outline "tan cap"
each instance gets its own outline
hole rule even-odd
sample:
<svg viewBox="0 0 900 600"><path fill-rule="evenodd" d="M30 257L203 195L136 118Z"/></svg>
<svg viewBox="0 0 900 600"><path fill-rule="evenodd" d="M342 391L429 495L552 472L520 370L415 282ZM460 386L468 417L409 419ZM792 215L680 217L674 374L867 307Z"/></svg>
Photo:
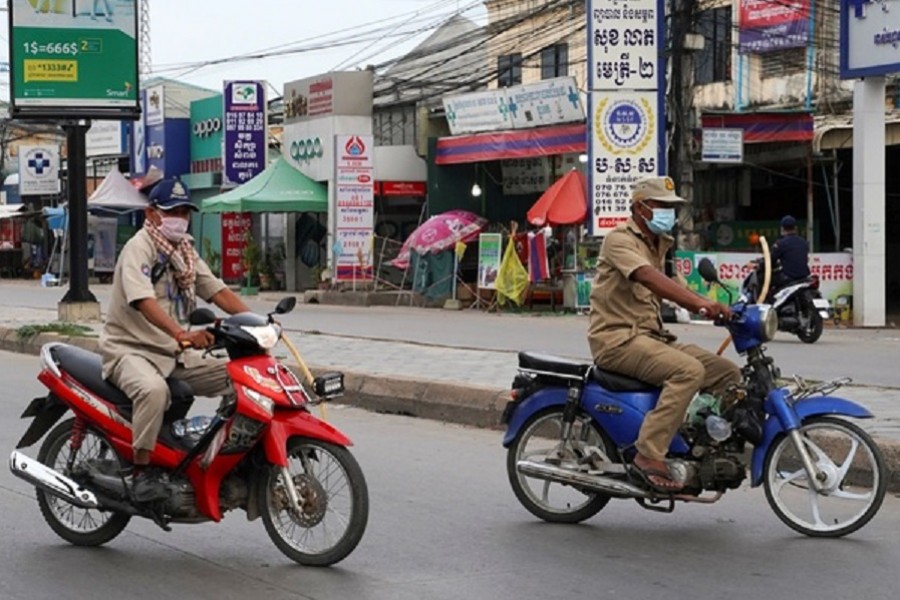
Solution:
<svg viewBox="0 0 900 600"><path fill-rule="evenodd" d="M648 177L640 180L635 183L632 188L632 203L650 199L662 202L677 203L682 203L686 201L676 194L674 182L669 176L664 177Z"/></svg>

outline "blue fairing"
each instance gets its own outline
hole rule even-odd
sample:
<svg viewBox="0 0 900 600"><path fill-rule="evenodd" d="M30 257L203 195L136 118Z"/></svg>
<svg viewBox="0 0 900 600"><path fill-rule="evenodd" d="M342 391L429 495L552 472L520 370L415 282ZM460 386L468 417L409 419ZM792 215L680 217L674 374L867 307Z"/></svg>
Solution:
<svg viewBox="0 0 900 600"><path fill-rule="evenodd" d="M851 401L834 397L825 396L804 399L796 402L793 407L800 422L817 415L836 415L857 418L872 418L873 416L867 409ZM760 485L762 481L764 462L770 446L778 434L785 430L781 422L776 416L770 416L766 421L764 428L763 441L753 450L751 469L751 482L754 487Z"/></svg>
<svg viewBox="0 0 900 600"><path fill-rule="evenodd" d="M591 383L586 386L583 392L581 404L583 409L603 428L617 447L624 448L634 444L646 413L655 407L659 394L657 390L642 392L609 392L597 384ZM566 403L567 389L562 387L543 388L520 403L511 417L502 443L507 448L517 436L525 422L533 415L551 406L561 406ZM680 435L676 435L670 447L670 453L683 454L689 452L689 447Z"/></svg>

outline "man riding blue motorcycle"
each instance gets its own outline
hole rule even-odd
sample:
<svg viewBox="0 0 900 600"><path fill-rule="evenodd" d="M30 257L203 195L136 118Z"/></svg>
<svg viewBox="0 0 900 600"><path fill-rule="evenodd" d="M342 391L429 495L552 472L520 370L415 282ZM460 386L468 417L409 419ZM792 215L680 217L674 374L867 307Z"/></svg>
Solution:
<svg viewBox="0 0 900 600"><path fill-rule="evenodd" d="M662 387L662 393L656 407L646 415L636 443L637 453L633 462L634 471L656 489L671 491L682 487L671 478L664 459L669 445L683 420L689 404L700 389L723 398L728 387L740 383L740 371L734 363L697 346L677 343L675 336L661 326L660 298L671 300L692 312L724 319L730 318L730 309L688 290L665 276L663 268L666 253L675 241L669 234L675 223L675 207L685 201L675 193L674 182L668 177L651 177L637 182L632 191L632 217L605 237L601 250L591 296L590 326L588 340L595 363L609 370Z"/></svg>

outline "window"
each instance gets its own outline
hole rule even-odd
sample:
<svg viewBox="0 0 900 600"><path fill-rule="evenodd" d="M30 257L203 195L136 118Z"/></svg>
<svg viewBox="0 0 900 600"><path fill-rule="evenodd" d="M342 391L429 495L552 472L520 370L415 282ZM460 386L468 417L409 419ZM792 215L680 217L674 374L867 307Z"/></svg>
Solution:
<svg viewBox="0 0 900 600"><path fill-rule="evenodd" d="M548 79L568 75L568 45L564 43L546 47L541 50L541 79Z"/></svg>
<svg viewBox="0 0 900 600"><path fill-rule="evenodd" d="M776 77L804 71L806 67L807 58L806 54L807 52L806 48L793 48L765 53L761 55L761 78L767 78Z"/></svg>
<svg viewBox="0 0 900 600"><path fill-rule="evenodd" d="M694 64L694 76L695 84L701 85L715 82L731 81L732 10L731 6L702 11L698 14L697 25L697 33L703 35L705 41L703 50L696 53Z"/></svg>
<svg viewBox="0 0 900 600"><path fill-rule="evenodd" d="M521 53L515 53L513 54L505 55L498 57L498 87L506 87L521 84L522 80L522 57Z"/></svg>

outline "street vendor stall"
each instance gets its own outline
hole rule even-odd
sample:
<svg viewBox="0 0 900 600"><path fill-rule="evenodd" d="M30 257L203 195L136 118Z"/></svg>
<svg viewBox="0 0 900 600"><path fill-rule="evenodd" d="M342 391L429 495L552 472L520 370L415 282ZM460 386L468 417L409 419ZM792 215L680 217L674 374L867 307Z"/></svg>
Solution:
<svg viewBox="0 0 900 600"><path fill-rule="evenodd" d="M556 292L561 286L563 293L563 306L567 308L575 308L577 304L577 283L579 268L577 257L578 249L579 228L587 219L588 211L586 179L582 173L573 169L564 175L546 190L527 213L528 222L537 227L562 226L562 233L559 237L562 257L560 271L562 281L554 282L549 267L543 267L547 264L546 245L548 236L543 231L528 233L529 257L529 270L531 285L529 292L529 300L533 299L534 291L548 291L551 295L551 307Z"/></svg>

